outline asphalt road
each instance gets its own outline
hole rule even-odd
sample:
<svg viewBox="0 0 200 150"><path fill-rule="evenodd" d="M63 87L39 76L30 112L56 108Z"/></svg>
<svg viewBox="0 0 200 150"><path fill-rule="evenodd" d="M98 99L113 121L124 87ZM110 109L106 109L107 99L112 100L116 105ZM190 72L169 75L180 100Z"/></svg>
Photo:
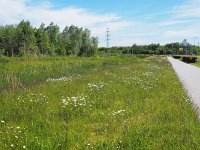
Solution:
<svg viewBox="0 0 200 150"><path fill-rule="evenodd" d="M181 61L175 59L171 57L168 57L169 62L172 64L173 68L174 69L176 73L183 85L188 95L193 102L197 107L198 108L198 112L200 112L199 110L200 106L200 68L189 64L187 64Z"/></svg>

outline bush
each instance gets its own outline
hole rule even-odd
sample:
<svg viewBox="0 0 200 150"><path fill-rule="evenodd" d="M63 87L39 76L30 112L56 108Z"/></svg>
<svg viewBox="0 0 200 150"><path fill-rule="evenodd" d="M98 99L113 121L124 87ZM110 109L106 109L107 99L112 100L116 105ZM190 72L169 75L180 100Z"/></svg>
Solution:
<svg viewBox="0 0 200 150"><path fill-rule="evenodd" d="M0 56L3 56L5 52L5 50L4 49L0 49Z"/></svg>
<svg viewBox="0 0 200 150"><path fill-rule="evenodd" d="M11 60L7 57L5 56L0 56L0 63L7 63Z"/></svg>
<svg viewBox="0 0 200 150"><path fill-rule="evenodd" d="M190 63L196 63L198 59L196 56L183 56L182 59L183 62Z"/></svg>
<svg viewBox="0 0 200 150"><path fill-rule="evenodd" d="M173 58L177 59L181 59L183 57L179 55L174 55Z"/></svg>

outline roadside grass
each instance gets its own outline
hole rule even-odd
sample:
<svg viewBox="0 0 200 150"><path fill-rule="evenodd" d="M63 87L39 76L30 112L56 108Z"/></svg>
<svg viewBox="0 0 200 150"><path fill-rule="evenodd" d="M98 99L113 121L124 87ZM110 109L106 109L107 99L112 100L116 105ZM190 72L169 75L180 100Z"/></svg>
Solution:
<svg viewBox="0 0 200 150"><path fill-rule="evenodd" d="M198 55L198 61L197 62L192 65L194 65L198 67L200 67L200 57Z"/></svg>
<svg viewBox="0 0 200 150"><path fill-rule="evenodd" d="M176 76L166 58L157 56L147 57L125 56L127 57L119 57L95 58L90 59L78 58L66 58L73 64L79 62L79 67L73 66L71 71L59 73L55 73L59 68L52 74L48 72L44 83L11 93L7 93L1 96L0 115L0 147L3 149L27 149L34 150L67 149L71 150L78 149L116 150L117 149L128 150L139 149L143 150L148 149L200 149L200 126L196 112L193 110L191 102L185 94ZM91 67L80 65L86 62L93 65ZM47 61L43 61L41 65Z"/></svg>

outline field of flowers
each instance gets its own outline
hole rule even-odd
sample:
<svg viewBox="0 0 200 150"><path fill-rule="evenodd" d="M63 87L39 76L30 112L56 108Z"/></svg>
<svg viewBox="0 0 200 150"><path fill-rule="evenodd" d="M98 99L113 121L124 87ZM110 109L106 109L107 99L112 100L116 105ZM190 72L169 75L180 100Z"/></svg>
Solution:
<svg viewBox="0 0 200 150"><path fill-rule="evenodd" d="M152 57L130 56L115 56L117 57L97 58L68 58L65 60L58 59L59 63L55 61L50 65L52 72L47 69L42 78L37 77L33 82L34 74L32 69L27 70L33 72L30 83L35 85L15 89L11 92L3 92L0 99L0 149L57 150L74 150L78 149L99 150L127 150L140 149L138 150L153 149L200 149L200 126L197 115L170 65L165 57L151 56ZM38 67L42 64L45 71L45 61L32 61L28 63L34 65L35 69L40 75ZM19 81L20 71L15 79ZM9 87L2 85L2 89ZM41 84L36 84L37 79ZM7 63L1 63L7 67ZM66 72L64 68L70 68ZM13 71L16 75L18 71ZM22 64L26 62L21 60ZM60 64L55 66L52 64Z"/></svg>

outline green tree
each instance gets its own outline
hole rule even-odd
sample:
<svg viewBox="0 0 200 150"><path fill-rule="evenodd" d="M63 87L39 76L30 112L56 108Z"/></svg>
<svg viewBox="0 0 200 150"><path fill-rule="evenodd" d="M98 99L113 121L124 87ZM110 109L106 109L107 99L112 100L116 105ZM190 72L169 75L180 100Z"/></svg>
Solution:
<svg viewBox="0 0 200 150"><path fill-rule="evenodd" d="M5 27L1 27L0 32L0 44L1 42L0 47L2 49L4 49L4 53L8 56L12 56L14 55L14 51L16 43L15 34L16 29L14 25L6 25Z"/></svg>
<svg viewBox="0 0 200 150"><path fill-rule="evenodd" d="M68 54L71 55L77 55L79 52L81 48L82 42L82 36L83 32L82 28L79 28L72 25L73 26L70 26L68 31L69 35L69 39Z"/></svg>
<svg viewBox="0 0 200 150"><path fill-rule="evenodd" d="M57 47L56 51L55 51L57 55L64 55L65 57L66 54L65 43L66 45L63 33L60 33L58 37L58 40Z"/></svg>
<svg viewBox="0 0 200 150"><path fill-rule="evenodd" d="M90 30L77 27L73 25L69 27L66 26L62 32L59 31L59 27L52 22L50 25L45 28L45 24L41 24L38 29L32 27L29 21L22 20L18 25L14 25L0 26L0 48L2 53L8 56L18 55L41 54L58 54L58 55L91 56L95 54L97 50L98 44L98 39L94 37L91 37Z"/></svg>
<svg viewBox="0 0 200 150"><path fill-rule="evenodd" d="M49 54L54 54L57 48L58 48L57 45L58 47L59 34L59 30L60 30L58 26L56 24L55 26L53 22L51 22L49 26L45 29L47 33L49 40L50 45L50 49Z"/></svg>
<svg viewBox="0 0 200 150"><path fill-rule="evenodd" d="M3 56L5 54L5 50L0 48L0 56Z"/></svg>
<svg viewBox="0 0 200 150"><path fill-rule="evenodd" d="M96 37L92 37L91 40L91 51L90 56L95 56L97 52L98 46L98 38Z"/></svg>
<svg viewBox="0 0 200 150"><path fill-rule="evenodd" d="M37 42L38 49L39 49L41 54L46 54L48 51L50 47L49 46L49 40L48 35L45 31L45 24L42 23L39 28L39 30L38 28L35 34Z"/></svg>
<svg viewBox="0 0 200 150"><path fill-rule="evenodd" d="M2 26L0 26L0 48L1 54L4 54L5 50L4 49L5 42L4 33L4 27Z"/></svg>
<svg viewBox="0 0 200 150"><path fill-rule="evenodd" d="M81 46L81 47L79 51L79 56L86 56L91 55L92 46L91 43L92 42L94 41L91 41L90 36L90 31L88 29L84 29L86 30L82 31L82 37L81 41L82 39Z"/></svg>
<svg viewBox="0 0 200 150"><path fill-rule="evenodd" d="M31 54L35 51L34 48L36 47L36 43L35 32L29 21L24 21L24 20L20 22L16 29L16 37L17 51L18 49L17 53L21 54L19 55L24 55Z"/></svg>

